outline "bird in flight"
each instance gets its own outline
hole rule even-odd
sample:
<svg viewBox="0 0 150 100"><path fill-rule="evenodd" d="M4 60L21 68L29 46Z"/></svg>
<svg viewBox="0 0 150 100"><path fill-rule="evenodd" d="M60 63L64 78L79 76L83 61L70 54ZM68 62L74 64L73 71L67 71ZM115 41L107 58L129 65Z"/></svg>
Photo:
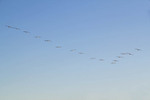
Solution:
<svg viewBox="0 0 150 100"><path fill-rule="evenodd" d="M89 58L93 60L97 58L94 57Z"/></svg>
<svg viewBox="0 0 150 100"><path fill-rule="evenodd" d="M51 42L51 40L43 40L46 42Z"/></svg>
<svg viewBox="0 0 150 100"><path fill-rule="evenodd" d="M137 48L134 49L137 51L143 51L141 49Z"/></svg>
<svg viewBox="0 0 150 100"><path fill-rule="evenodd" d="M117 56L117 58L124 58L121 56Z"/></svg>
<svg viewBox="0 0 150 100"><path fill-rule="evenodd" d="M6 25L6 27L10 28L14 28L12 26Z"/></svg>
<svg viewBox="0 0 150 100"><path fill-rule="evenodd" d="M76 49L72 49L69 51L73 52L77 50Z"/></svg>
<svg viewBox="0 0 150 100"><path fill-rule="evenodd" d="M26 31L22 31L25 33L31 33L27 31Z"/></svg>
<svg viewBox="0 0 150 100"><path fill-rule="evenodd" d="M37 39L41 38L41 36L35 36L36 40Z"/></svg>
<svg viewBox="0 0 150 100"><path fill-rule="evenodd" d="M134 55L131 53L126 53L129 55Z"/></svg>
<svg viewBox="0 0 150 100"><path fill-rule="evenodd" d="M82 52L78 52L78 54L85 54Z"/></svg>
<svg viewBox="0 0 150 100"><path fill-rule="evenodd" d="M99 61L104 61L104 59L99 59Z"/></svg>
<svg viewBox="0 0 150 100"><path fill-rule="evenodd" d="M118 60L113 60L114 62L118 62Z"/></svg>
<svg viewBox="0 0 150 100"><path fill-rule="evenodd" d="M60 46L56 46L56 48L63 48Z"/></svg>
<svg viewBox="0 0 150 100"><path fill-rule="evenodd" d="M116 62L112 62L111 64L116 64Z"/></svg>

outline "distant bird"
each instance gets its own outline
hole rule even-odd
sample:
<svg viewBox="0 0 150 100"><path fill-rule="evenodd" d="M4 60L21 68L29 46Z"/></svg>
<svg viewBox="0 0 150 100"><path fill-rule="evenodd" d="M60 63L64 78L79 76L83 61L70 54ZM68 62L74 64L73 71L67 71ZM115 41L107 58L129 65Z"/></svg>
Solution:
<svg viewBox="0 0 150 100"><path fill-rule="evenodd" d="M104 59L99 59L99 61L104 61Z"/></svg>
<svg viewBox="0 0 150 100"><path fill-rule="evenodd" d="M135 48L136 51L143 51L141 49Z"/></svg>
<svg viewBox="0 0 150 100"><path fill-rule="evenodd" d="M69 51L73 52L77 50L76 49L72 49Z"/></svg>
<svg viewBox="0 0 150 100"><path fill-rule="evenodd" d="M17 30L22 30L19 28L14 28Z"/></svg>
<svg viewBox="0 0 150 100"><path fill-rule="evenodd" d="M117 58L124 58L121 56L117 56Z"/></svg>
<svg viewBox="0 0 150 100"><path fill-rule="evenodd" d="M118 62L118 60L113 60L114 62Z"/></svg>
<svg viewBox="0 0 150 100"><path fill-rule="evenodd" d="M36 40L37 39L41 38L41 36L35 36Z"/></svg>
<svg viewBox="0 0 150 100"><path fill-rule="evenodd" d="M126 53L129 55L134 55L131 53Z"/></svg>
<svg viewBox="0 0 150 100"><path fill-rule="evenodd" d="M26 31L22 31L25 33L31 33L27 31Z"/></svg>
<svg viewBox="0 0 150 100"><path fill-rule="evenodd" d="M56 48L63 48L60 46L56 46Z"/></svg>
<svg viewBox="0 0 150 100"><path fill-rule="evenodd" d="M111 62L111 64L116 64L116 62Z"/></svg>
<svg viewBox="0 0 150 100"><path fill-rule="evenodd" d="M14 28L12 26L6 25L6 27L10 28Z"/></svg>
<svg viewBox="0 0 150 100"><path fill-rule="evenodd" d="M51 42L51 40L43 40L46 42Z"/></svg>
<svg viewBox="0 0 150 100"><path fill-rule="evenodd" d="M94 57L89 58L93 60L97 58Z"/></svg>
<svg viewBox="0 0 150 100"><path fill-rule="evenodd" d="M121 53L121 55L128 55L128 53Z"/></svg>
<svg viewBox="0 0 150 100"><path fill-rule="evenodd" d="M85 54L82 52L78 52L78 54Z"/></svg>

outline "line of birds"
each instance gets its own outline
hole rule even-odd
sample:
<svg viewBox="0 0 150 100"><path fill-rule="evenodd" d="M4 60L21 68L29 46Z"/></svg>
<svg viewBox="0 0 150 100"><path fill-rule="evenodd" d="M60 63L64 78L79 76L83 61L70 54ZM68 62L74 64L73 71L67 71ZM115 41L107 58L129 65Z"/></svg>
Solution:
<svg viewBox="0 0 150 100"><path fill-rule="evenodd" d="M117 59L112 60L111 64L115 64L119 62L120 59L125 58L123 57L127 55L132 56L133 54L129 52L123 52L122 54L121 52L119 56L116 56ZM24 30L21 29L17 27L9 26L11 25L6 25L7 28L9 28L21 31L26 34L33 34L31 32ZM41 36L35 35L34 38L39 39L41 39ZM73 52L77 51L77 49L71 49L68 51ZM101 58L97 60L101 61L99 62L103 62L106 60ZM95 57L90 57L89 59L94 60L98 59ZM46 39L46 40L43 41L47 42L52 42L52 40ZM134 49L137 51L143 51L141 49L137 48ZM78 54L80 54L81 55L86 53L83 52L78 52ZM62 46L57 46L54 48L62 48Z"/></svg>

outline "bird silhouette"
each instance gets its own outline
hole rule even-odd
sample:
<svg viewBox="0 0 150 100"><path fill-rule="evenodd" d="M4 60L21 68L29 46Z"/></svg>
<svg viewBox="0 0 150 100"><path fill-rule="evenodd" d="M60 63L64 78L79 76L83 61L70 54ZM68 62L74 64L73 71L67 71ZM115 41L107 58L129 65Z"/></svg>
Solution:
<svg viewBox="0 0 150 100"><path fill-rule="evenodd" d="M43 40L46 42L51 42L51 40Z"/></svg>
<svg viewBox="0 0 150 100"><path fill-rule="evenodd" d="M62 46L56 46L56 48L62 48Z"/></svg>

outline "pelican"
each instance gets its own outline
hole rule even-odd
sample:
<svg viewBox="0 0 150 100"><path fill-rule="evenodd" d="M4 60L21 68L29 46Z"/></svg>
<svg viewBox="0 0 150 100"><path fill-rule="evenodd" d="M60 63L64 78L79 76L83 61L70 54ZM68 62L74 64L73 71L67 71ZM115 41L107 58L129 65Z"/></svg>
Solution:
<svg viewBox="0 0 150 100"><path fill-rule="evenodd" d="M31 33L27 31L26 31L22 31L25 33Z"/></svg>
<svg viewBox="0 0 150 100"><path fill-rule="evenodd" d="M118 62L118 60L113 60L114 62Z"/></svg>
<svg viewBox="0 0 150 100"><path fill-rule="evenodd" d="M93 60L97 58L94 57L89 58Z"/></svg>
<svg viewBox="0 0 150 100"><path fill-rule="evenodd" d="M99 59L99 61L104 61L104 59Z"/></svg>
<svg viewBox="0 0 150 100"><path fill-rule="evenodd" d="M117 56L117 58L124 58L121 56Z"/></svg>
<svg viewBox="0 0 150 100"><path fill-rule="evenodd" d="M77 50L76 49L72 49L69 51L73 52Z"/></svg>
<svg viewBox="0 0 150 100"><path fill-rule="evenodd" d="M51 42L51 40L43 40L46 42Z"/></svg>
<svg viewBox="0 0 150 100"><path fill-rule="evenodd" d="M78 54L85 54L82 52L78 52Z"/></svg>
<svg viewBox="0 0 150 100"><path fill-rule="evenodd" d="M141 49L137 48L134 49L137 51L143 51Z"/></svg>
<svg viewBox="0 0 150 100"><path fill-rule="evenodd" d="M12 26L6 25L6 27L10 28L14 28Z"/></svg>
<svg viewBox="0 0 150 100"><path fill-rule="evenodd" d="M111 64L116 64L116 62L112 62Z"/></svg>
<svg viewBox="0 0 150 100"><path fill-rule="evenodd" d="M40 38L42 37L40 36L35 36L35 38L39 39Z"/></svg>
<svg viewBox="0 0 150 100"><path fill-rule="evenodd" d="M63 48L60 46L56 46L56 48Z"/></svg>

